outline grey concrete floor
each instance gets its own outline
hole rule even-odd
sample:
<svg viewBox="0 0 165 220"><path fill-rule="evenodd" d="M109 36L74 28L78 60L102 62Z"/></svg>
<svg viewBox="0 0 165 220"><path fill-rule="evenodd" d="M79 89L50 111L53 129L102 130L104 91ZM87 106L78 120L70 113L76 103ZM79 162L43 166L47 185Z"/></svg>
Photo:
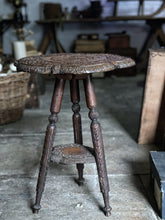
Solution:
<svg viewBox="0 0 165 220"><path fill-rule="evenodd" d="M53 85L52 81L46 81L46 93L40 96L40 109L29 110L25 110L21 120L4 126L0 126L0 220L29 220L33 219L52 220L76 219L95 220L107 219L99 208L103 206L103 200L99 188L96 168L95 164L85 164L84 174L86 180L84 186L80 187L75 183L77 172L74 165L64 166L51 163L47 177L46 185L41 204L42 208L37 216L32 213L31 207L35 199L35 190L41 153L44 140L44 135L46 127L48 123L49 108ZM112 214L108 219L117 220L154 220L159 219L155 211L155 205L149 185L149 151L157 148L155 146L139 145L136 143L138 131L143 90L144 75L139 75L135 77L110 77L102 79L94 79L95 88L98 104L98 108L104 141L108 175L110 186L110 201L112 208ZM57 134L55 140L55 144L73 143L72 126L72 115L68 84L67 83L57 126ZM89 127L88 110L85 105L83 88L81 83L81 111L83 127L83 133L84 145L92 146Z"/></svg>

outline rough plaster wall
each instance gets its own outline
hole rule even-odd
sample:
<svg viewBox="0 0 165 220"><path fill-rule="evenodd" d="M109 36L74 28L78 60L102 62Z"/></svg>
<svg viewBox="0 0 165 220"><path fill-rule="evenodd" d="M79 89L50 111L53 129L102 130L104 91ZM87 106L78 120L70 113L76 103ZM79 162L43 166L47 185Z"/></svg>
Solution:
<svg viewBox="0 0 165 220"><path fill-rule="evenodd" d="M131 46L136 47L139 51L141 47L145 37L149 29L142 20L141 22L133 21L135 22L125 22L97 23L89 24L87 28L87 24L64 24L64 30L58 29L58 35L60 40L63 45L65 50L68 52L70 51L70 47L76 38L77 34L82 33L99 33L101 39L106 39L104 34L110 32L120 32L126 30L129 35L130 33L131 39ZM44 0L25 0L28 6L28 16L30 24L26 25L25 28L34 32L32 36L27 39L35 39L36 47L38 47L41 41L43 32L42 26L36 24L35 21L40 19L40 9L39 4L47 1ZM74 0L49 0L49 2L58 3L60 2L62 4L63 8L68 7L69 11L73 6L77 6L79 10L86 8L90 5L90 0L78 0L80 1ZM137 15L137 2L129 2L125 3L124 1L119 3L118 8L118 15ZM4 35L4 40L3 38L4 46L4 53L11 53L11 44L8 42L12 42L17 39L11 27ZM0 0L1 4L0 11L0 16L4 16L4 15L12 13L14 11L12 6L4 0ZM145 5L145 13L147 14L153 11L160 6L160 1L152 2L154 1L148 1ZM111 14L112 12L111 8L105 7L105 12ZM103 6L107 4L106 0L102 0L102 4ZM55 52L53 43L50 52Z"/></svg>

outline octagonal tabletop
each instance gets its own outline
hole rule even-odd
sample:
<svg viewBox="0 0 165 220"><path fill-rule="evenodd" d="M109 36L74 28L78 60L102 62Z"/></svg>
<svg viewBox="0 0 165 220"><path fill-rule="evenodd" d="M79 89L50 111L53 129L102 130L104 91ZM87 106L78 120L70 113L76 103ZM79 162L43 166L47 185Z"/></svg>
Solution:
<svg viewBox="0 0 165 220"><path fill-rule="evenodd" d="M121 68L125 68L130 67L135 65L135 61L130 58L117 55L109 54L102 54L100 53L96 54L90 53L92 54L86 53L57 53L55 54L45 55L26 57L16 61L14 66L16 66L18 71L32 72L36 73L45 74L76 74L74 75L81 74L88 74L98 72L103 72L110 71Z"/></svg>

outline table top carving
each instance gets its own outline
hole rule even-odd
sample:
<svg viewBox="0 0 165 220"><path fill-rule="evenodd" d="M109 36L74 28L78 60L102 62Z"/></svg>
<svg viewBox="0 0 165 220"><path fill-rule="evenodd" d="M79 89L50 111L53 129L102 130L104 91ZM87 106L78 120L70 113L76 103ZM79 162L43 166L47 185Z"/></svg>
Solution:
<svg viewBox="0 0 165 220"><path fill-rule="evenodd" d="M58 53L56 54L44 55L38 56L26 57L16 61L15 64L17 68L18 71L32 72L36 73L45 74L73 74L77 75L84 74L88 74L98 72L103 72L110 71L121 68L125 68L130 67L135 65L135 62L131 58L119 56L120 55L106 54L97 54L69 53Z"/></svg>

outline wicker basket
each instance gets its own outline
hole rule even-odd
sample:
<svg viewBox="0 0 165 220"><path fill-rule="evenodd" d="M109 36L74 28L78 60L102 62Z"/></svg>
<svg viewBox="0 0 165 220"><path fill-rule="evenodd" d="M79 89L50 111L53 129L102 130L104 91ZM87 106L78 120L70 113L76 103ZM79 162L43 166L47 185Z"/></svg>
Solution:
<svg viewBox="0 0 165 220"><path fill-rule="evenodd" d="M22 117L24 109L27 91L28 80L30 75L27 73L21 72L17 72L19 73L15 73L4 75L5 74L0 74L0 125L8 123L13 122L20 119Z"/></svg>

